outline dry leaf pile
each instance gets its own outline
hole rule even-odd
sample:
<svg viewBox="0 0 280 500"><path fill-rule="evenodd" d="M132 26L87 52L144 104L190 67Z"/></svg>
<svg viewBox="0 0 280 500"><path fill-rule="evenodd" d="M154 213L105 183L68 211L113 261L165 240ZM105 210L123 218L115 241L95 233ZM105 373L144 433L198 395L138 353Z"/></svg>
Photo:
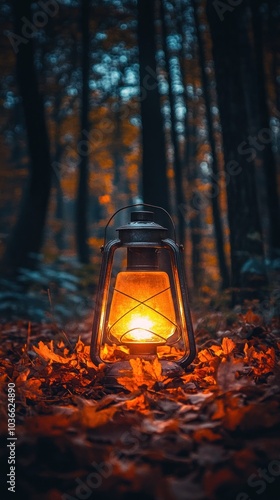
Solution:
<svg viewBox="0 0 280 500"><path fill-rule="evenodd" d="M104 388L105 366L97 367L90 360L88 343L80 338L74 344L66 335L54 339L52 327L33 324L17 323L1 325L1 420L0 429L2 437L1 461L6 462L7 413L7 383L13 380L16 388L17 442L16 448L17 466L17 493L21 499L79 499L94 498L176 500L211 500L219 499L240 500L280 498L280 351L279 320L275 317L269 324L264 324L261 317L248 310L229 330L219 333L219 340L214 340L206 329L200 328L197 332L198 354L196 360L183 375L171 378L164 375L159 361L131 360L131 369L122 373L118 380L119 387ZM112 349L108 356L115 356Z"/></svg>

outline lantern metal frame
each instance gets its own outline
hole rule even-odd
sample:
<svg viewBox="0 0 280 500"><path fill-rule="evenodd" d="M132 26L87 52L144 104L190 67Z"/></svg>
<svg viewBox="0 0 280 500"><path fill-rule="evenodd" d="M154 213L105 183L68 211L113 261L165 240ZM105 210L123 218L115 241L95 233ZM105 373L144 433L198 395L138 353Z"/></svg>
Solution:
<svg viewBox="0 0 280 500"><path fill-rule="evenodd" d="M174 223L169 213L162 208L157 206L143 203L134 204L126 206L115 212L108 222L105 228L104 245L101 247L102 257L99 280L96 297L96 302L93 322L90 355L94 363L98 365L105 362L100 356L100 349L106 327L106 319L108 319L108 304L109 292L112 276L112 272L114 257L116 250L120 248L145 248L164 249L168 251L171 266L176 303L177 313L176 312L177 319L180 323L181 335L185 335L184 344L188 350L180 359L172 361L174 363L185 369L193 360L196 354L196 350L193 327L189 305L187 285L183 260L183 246L176 243L176 235ZM120 211L140 206L154 208L162 210L169 218L172 224L174 235L174 240L168 237L168 230L154 222L147 223L146 221L135 225L132 222L118 228L119 238L106 242L107 232L107 228L112 220ZM114 362L107 362L108 366L114 364ZM133 212L143 214L152 212Z"/></svg>

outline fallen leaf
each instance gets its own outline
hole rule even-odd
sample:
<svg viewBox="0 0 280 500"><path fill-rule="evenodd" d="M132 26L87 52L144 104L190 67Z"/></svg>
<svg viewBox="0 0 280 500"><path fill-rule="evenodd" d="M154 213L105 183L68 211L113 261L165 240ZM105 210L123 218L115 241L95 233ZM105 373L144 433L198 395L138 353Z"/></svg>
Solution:
<svg viewBox="0 0 280 500"><path fill-rule="evenodd" d="M230 354L236 346L236 344L230 339L226 337L224 337L222 341L222 342L221 346L214 345L210 347L211 351L212 351L218 356L222 356L226 355L226 356Z"/></svg>
<svg viewBox="0 0 280 500"><path fill-rule="evenodd" d="M75 355L71 355L70 357L66 358L62 357L61 355L57 354L47 346L44 342L40 341L38 345L38 349L36 346L33 346L33 350L40 356L47 361L52 361L63 364L67 364L68 363L76 357Z"/></svg>
<svg viewBox="0 0 280 500"><path fill-rule="evenodd" d="M195 441L199 442L204 441L208 441L212 442L221 440L222 438L223 437L219 434L214 432L210 429L208 428L204 428L206 429L199 429L195 431L193 436Z"/></svg>
<svg viewBox="0 0 280 500"><path fill-rule="evenodd" d="M236 345L230 338L224 337L222 341L222 348L225 355L227 355L231 353L236 346Z"/></svg>
<svg viewBox="0 0 280 500"><path fill-rule="evenodd" d="M84 427L91 428L99 427L109 423L112 419L118 408L114 406L98 411L95 406L84 406L84 408L80 410L79 415L79 420Z"/></svg>
<svg viewBox="0 0 280 500"><path fill-rule="evenodd" d="M249 324L258 325L262 323L262 317L257 314L255 314L250 308L245 315L243 317L244 322Z"/></svg>
<svg viewBox="0 0 280 500"><path fill-rule="evenodd" d="M198 353L198 357L199 361L203 362L207 362L213 359L213 355L208 349L204 349L199 352Z"/></svg>

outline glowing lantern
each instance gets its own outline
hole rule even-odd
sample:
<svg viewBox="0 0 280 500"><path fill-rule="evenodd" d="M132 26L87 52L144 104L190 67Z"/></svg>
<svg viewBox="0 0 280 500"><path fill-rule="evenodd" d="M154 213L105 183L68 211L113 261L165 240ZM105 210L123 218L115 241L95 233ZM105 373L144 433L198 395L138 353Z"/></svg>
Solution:
<svg viewBox="0 0 280 500"><path fill-rule="evenodd" d="M131 222L118 228L119 238L111 241L101 248L103 255L93 325L91 356L95 363L109 362L107 355L111 345L115 348L112 362L124 362L133 357L141 357L152 360L157 355L167 372L171 364L175 362L184 368L195 358L195 344L192 323L188 304L187 291L182 255L182 247L177 245L175 241L168 237L168 230L154 222L154 213L147 211L131 212ZM115 273L114 266L125 260L125 270Z"/></svg>

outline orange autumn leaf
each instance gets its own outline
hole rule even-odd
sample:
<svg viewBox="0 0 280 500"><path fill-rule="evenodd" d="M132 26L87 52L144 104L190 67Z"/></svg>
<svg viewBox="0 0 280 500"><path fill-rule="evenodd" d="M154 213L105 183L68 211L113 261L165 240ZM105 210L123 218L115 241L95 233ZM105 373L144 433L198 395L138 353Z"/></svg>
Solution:
<svg viewBox="0 0 280 500"><path fill-rule="evenodd" d="M147 405L146 401L145 396L144 394L140 394L140 395L132 399L128 400L125 403L127 411L128 410L137 410L143 413L147 412Z"/></svg>
<svg viewBox="0 0 280 500"><path fill-rule="evenodd" d="M217 441L222 439L220 434L213 432L213 430L208 428L200 428L202 429L197 429L194 433L194 440L198 442L205 441L203 440L212 442Z"/></svg>
<svg viewBox="0 0 280 500"><path fill-rule="evenodd" d="M129 360L132 370L123 370L123 376L117 378L118 383L127 389L131 392L137 391L141 386L147 386L149 389L152 388L157 381L163 380L162 373L162 367L160 362L157 357L152 362L138 358Z"/></svg>
<svg viewBox="0 0 280 500"><path fill-rule="evenodd" d="M117 381L119 384L130 392L135 392L138 388L133 378L129 373L127 376L125 372L123 375L123 376L118 377L117 380Z"/></svg>
<svg viewBox="0 0 280 500"><path fill-rule="evenodd" d="M179 349L173 346L169 346L163 345L165 346L159 346L157 350L157 354L160 360L161 358L168 359L176 359L181 358L185 355L184 350Z"/></svg>
<svg viewBox="0 0 280 500"><path fill-rule="evenodd" d="M124 359L125 359L129 353L129 349L125 346L110 345L105 343L101 348L101 358L105 361L116 362L119 358Z"/></svg>
<svg viewBox="0 0 280 500"><path fill-rule="evenodd" d="M198 354L199 361L203 362L207 362L213 359L213 355L210 353L208 349L202 349Z"/></svg>
<svg viewBox="0 0 280 500"><path fill-rule="evenodd" d="M75 347L75 349L77 353L77 357L78 361L83 363L86 364L87 368L98 370L98 368L92 361L90 357L90 346L87 346L83 344L83 346L82 348L80 343L78 346L78 342Z"/></svg>
<svg viewBox="0 0 280 500"><path fill-rule="evenodd" d="M219 399L218 398L215 402L216 409L211 418L213 420L218 420L224 418L225 414L224 404L223 400Z"/></svg>
<svg viewBox="0 0 280 500"><path fill-rule="evenodd" d="M231 353L232 351L236 346L236 344L230 339L226 337L224 337L222 343L222 348L225 355L227 355Z"/></svg>
<svg viewBox="0 0 280 500"><path fill-rule="evenodd" d="M275 363L275 351L273 347L266 347L264 344L261 351L257 351L254 346L249 347L247 342L244 347L244 352L245 356L244 358L244 362L250 365L255 375L260 376L260 375L268 373L274 369Z"/></svg>
<svg viewBox="0 0 280 500"><path fill-rule="evenodd" d="M148 361L143 360L144 368L144 370L154 378L159 381L162 380L162 366L158 358L156 356L152 364Z"/></svg>
<svg viewBox="0 0 280 500"><path fill-rule="evenodd" d="M145 378L144 376L142 360L139 358L134 359L130 359L130 363L132 370L122 370L122 376L117 378L118 383L124 387L131 392L138 391L139 387L143 386L145 382Z"/></svg>
<svg viewBox="0 0 280 500"><path fill-rule="evenodd" d="M114 406L105 409L99 410L94 406L89 405L85 405L80 412L80 417L79 421L80 421L82 425L88 428L94 428L99 427L106 424L111 420L118 408Z"/></svg>
<svg viewBox="0 0 280 500"><path fill-rule="evenodd" d="M247 405L245 406L243 401L241 397L228 397L225 406L225 416L223 420L223 424L226 429L232 430L236 430L240 426L246 415L250 410L251 405Z"/></svg>
<svg viewBox="0 0 280 500"><path fill-rule="evenodd" d="M251 358L252 359L255 352L255 348L254 346L250 346L250 348L247 342L246 342L243 349L245 355L244 360L245 363L250 363Z"/></svg>
<svg viewBox="0 0 280 500"><path fill-rule="evenodd" d="M76 357L75 355L71 355L70 357L66 358L52 351L44 342L40 341L38 345L38 349L36 346L33 346L33 350L46 361L52 361L63 364L67 364L68 363Z"/></svg>
<svg viewBox="0 0 280 500"><path fill-rule="evenodd" d="M16 384L18 385L22 385L22 383L25 383L27 379L29 374L30 374L30 370L31 369L27 368L21 372L17 377L16 380Z"/></svg>
<svg viewBox="0 0 280 500"><path fill-rule="evenodd" d="M137 359L131 359L130 362L131 368L132 366L133 377L135 381L135 383L139 388L139 386L144 384L144 377L143 364L141 359L139 358L135 358Z"/></svg>
<svg viewBox="0 0 280 500"><path fill-rule="evenodd" d="M30 400L35 400L39 397L43 397L43 392L41 388L41 386L42 382L38 379L34 378L30 378L32 379L27 380L24 385L21 389L21 391L25 398L32 399Z"/></svg>
<svg viewBox="0 0 280 500"><path fill-rule="evenodd" d="M262 321L262 317L256 314L255 314L250 308L244 316L243 314L243 319L246 323L250 324L254 324L254 325L258 324L259 325Z"/></svg>
<svg viewBox="0 0 280 500"><path fill-rule="evenodd" d="M211 346L211 350L214 351L215 355L219 356L228 355L231 353L236 346L236 344L230 339L226 337L224 337L222 341L222 342L221 346L217 346L215 345Z"/></svg>
<svg viewBox="0 0 280 500"><path fill-rule="evenodd" d="M217 383L214 377L212 376L205 376L203 380L203 381L208 383L210 385L216 385Z"/></svg>
<svg viewBox="0 0 280 500"><path fill-rule="evenodd" d="M28 377L30 374L30 369L27 368L17 376L16 381L16 385L19 392L23 398L27 398L30 399L35 400L39 397L43 396L43 391L42 393L41 386L42 382L40 379L32 377L28 379Z"/></svg>

